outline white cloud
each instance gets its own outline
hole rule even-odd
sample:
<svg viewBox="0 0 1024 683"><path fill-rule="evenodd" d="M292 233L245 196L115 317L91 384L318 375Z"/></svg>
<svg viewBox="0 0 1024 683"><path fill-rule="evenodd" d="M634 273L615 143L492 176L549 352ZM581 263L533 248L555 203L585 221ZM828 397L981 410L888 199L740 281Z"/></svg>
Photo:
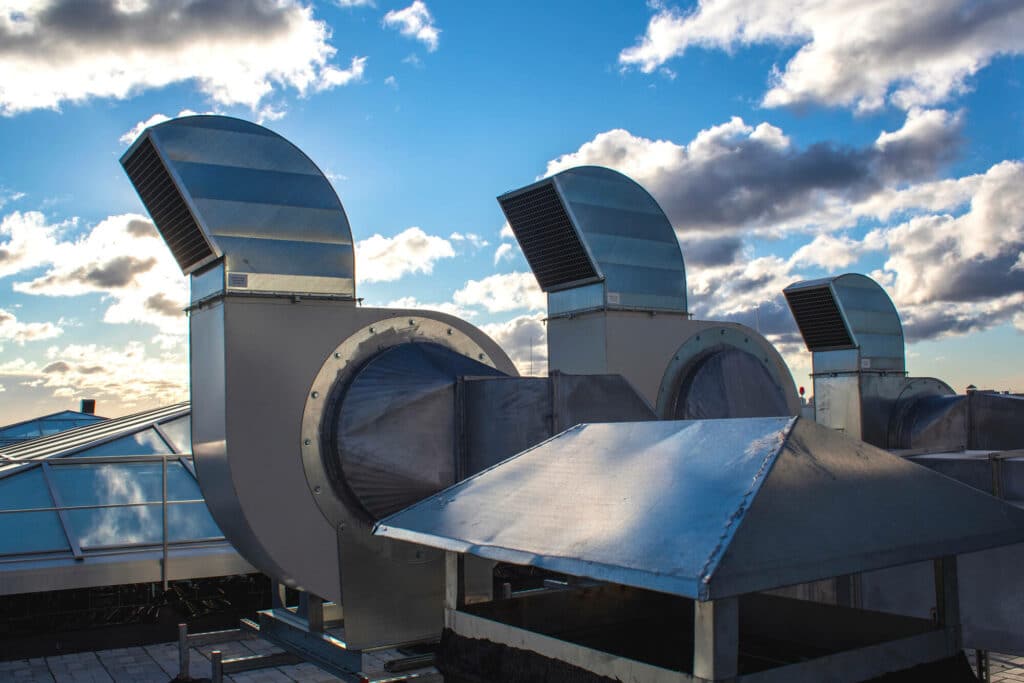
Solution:
<svg viewBox="0 0 1024 683"><path fill-rule="evenodd" d="M129 145L135 141L147 128L167 121L176 118L196 115L199 113L189 109L183 109L174 117L172 117L159 113L154 114L144 121L140 121L128 131L123 134L119 139L122 144ZM212 114L217 112L206 112Z"/></svg>
<svg viewBox="0 0 1024 683"><path fill-rule="evenodd" d="M354 58L349 69L341 69L332 62L337 50L329 44L330 30L325 22L315 19L312 8L296 0L226 0L214 3L173 0L125 5L109 0L82 3L77 0L42 0L0 10L0 114L11 115L39 108L57 109L65 102L79 103L96 97L124 99L143 90L189 81L219 105L248 105L255 110L262 100L277 89L292 88L302 95L359 80L364 66L363 57Z"/></svg>
<svg viewBox="0 0 1024 683"><path fill-rule="evenodd" d="M0 309L0 341L12 341L19 345L23 345L27 342L50 339L60 336L64 332L61 327L50 322L36 323L26 323L19 321L15 315L4 309Z"/></svg>
<svg viewBox="0 0 1024 683"><path fill-rule="evenodd" d="M934 105L969 89L969 79L998 56L1024 53L1024 5L1017 0L997 0L979 3L968 0L863 0L856 2L836 2L832 0L767 0L753 4L745 0L703 0L689 13L659 5L639 43L620 52L619 61L625 67L636 66L647 74L693 47L731 51L738 47L765 44L801 46L785 66L773 70L763 104L770 107L795 105L813 102L868 111L880 108L888 101L902 108Z"/></svg>
<svg viewBox="0 0 1024 683"><path fill-rule="evenodd" d="M109 304L102 319L109 323L142 323L156 325L163 333L181 335L186 331L184 311L187 300L187 284L149 220L140 215L130 214L108 217L78 239L62 239L61 234L70 224L48 225L41 213L9 214L0 225L0 234L9 234L11 239L0 246L0 254L9 253L8 258L0 258L0 275L12 275L45 265L48 269L31 280L14 282L13 289L21 293L35 295L73 297L88 293L100 293Z"/></svg>
<svg viewBox="0 0 1024 683"><path fill-rule="evenodd" d="M0 186L0 210L7 204L11 202L18 201L26 196L24 192L13 191L7 188Z"/></svg>
<svg viewBox="0 0 1024 683"><path fill-rule="evenodd" d="M27 361L20 358L0 364L0 377L16 378L24 386L49 389L55 397L85 395L129 408L140 403L152 403L154 396L163 405L187 399L188 368L185 354L177 353L149 354L142 342L132 341L121 347L115 347L90 344L48 348L43 362Z"/></svg>
<svg viewBox="0 0 1024 683"><path fill-rule="evenodd" d="M789 266L817 266L833 272L847 268L859 260L865 250L866 244L843 235L836 236L828 234L819 234L811 242L800 247L789 257Z"/></svg>
<svg viewBox="0 0 1024 683"><path fill-rule="evenodd" d="M497 343L512 359L521 375L530 376L543 376L547 374L547 351L546 328L541 315L518 316L507 321L483 325L481 329Z"/></svg>
<svg viewBox="0 0 1024 683"><path fill-rule="evenodd" d="M384 84L394 89L398 88L397 80L394 75L388 75L384 80Z"/></svg>
<svg viewBox="0 0 1024 683"><path fill-rule="evenodd" d="M450 240L454 242L464 242L470 245L475 249L480 249L489 246L489 242L481 236L474 233L467 233L453 232L449 237Z"/></svg>
<svg viewBox="0 0 1024 683"><path fill-rule="evenodd" d="M499 233L499 237L502 239L507 239L511 240L515 239L514 233L509 223L506 221L502 226ZM550 162L549 167L550 169Z"/></svg>
<svg viewBox="0 0 1024 683"><path fill-rule="evenodd" d="M513 259L515 255L514 247L511 243L503 242L496 249L494 255L494 264L496 265L503 261L509 261Z"/></svg>
<svg viewBox="0 0 1024 683"><path fill-rule="evenodd" d="M425 303L421 302L411 295L384 303L382 307L387 308L393 308L419 310L429 310L442 312L463 319L471 319L477 315L477 311L463 307L451 302L433 303Z"/></svg>
<svg viewBox="0 0 1024 683"><path fill-rule="evenodd" d="M374 0L334 0L335 4L341 7L349 8L362 7L376 7Z"/></svg>
<svg viewBox="0 0 1024 683"><path fill-rule="evenodd" d="M441 259L455 257L455 252L451 243L442 237L426 234L421 228L413 226L392 237L387 237L377 234L358 242L356 246L358 280L365 282L396 281L407 274L419 273L430 274L436 262Z"/></svg>
<svg viewBox="0 0 1024 683"><path fill-rule="evenodd" d="M412 4L402 10L391 10L387 12L383 20L385 26L396 28L402 35L415 38L426 45L428 50L432 52L438 48L440 31L434 23L434 19L425 3L421 0L415 0Z"/></svg>
<svg viewBox="0 0 1024 683"><path fill-rule="evenodd" d="M480 280L470 280L452 295L455 303L464 306L481 306L491 313L519 310L537 311L546 309L546 297L539 287L532 273L512 272L513 273L491 275Z"/></svg>

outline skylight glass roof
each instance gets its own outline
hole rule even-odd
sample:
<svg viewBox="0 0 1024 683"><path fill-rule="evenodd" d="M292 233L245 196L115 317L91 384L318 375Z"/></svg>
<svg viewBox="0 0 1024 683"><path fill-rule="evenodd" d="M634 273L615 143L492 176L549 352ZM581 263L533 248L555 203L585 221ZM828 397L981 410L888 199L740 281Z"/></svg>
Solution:
<svg viewBox="0 0 1024 683"><path fill-rule="evenodd" d="M186 403L115 419L99 421L67 431L0 449L0 594L24 592L26 568L38 563L38 575L53 584L52 568L65 560L77 587L86 579L99 585L140 582L141 567L156 567L161 574L172 555L178 563L178 578L187 578L193 566L197 576L253 571L227 542L206 507L192 464L190 406ZM103 562L103 572L77 571L93 562ZM19 573L19 581L7 581L10 573ZM191 565L187 561L189 553L196 555ZM137 558L149 557L148 565Z"/></svg>
<svg viewBox="0 0 1024 683"><path fill-rule="evenodd" d="M0 449L20 442L54 434L86 425L92 424L107 419L96 415L68 410L0 428Z"/></svg>

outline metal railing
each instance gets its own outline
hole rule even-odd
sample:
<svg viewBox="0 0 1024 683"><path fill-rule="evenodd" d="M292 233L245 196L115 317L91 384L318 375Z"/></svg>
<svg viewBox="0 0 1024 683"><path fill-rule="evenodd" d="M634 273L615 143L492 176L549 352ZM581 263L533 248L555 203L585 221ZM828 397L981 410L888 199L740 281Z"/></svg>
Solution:
<svg viewBox="0 0 1024 683"><path fill-rule="evenodd" d="M172 506L206 504L203 498L195 498L170 500L168 494L168 462L179 461L194 481L195 473L189 454L102 456L50 458L32 463L40 468L45 486L53 505L15 508L0 510L0 521L3 515L56 512L67 546L76 561L84 560L87 551L107 551L115 549L135 549L159 547L161 551L161 582L164 590L168 589L170 553L169 512ZM99 502L86 504L70 505L65 503L60 484L56 480L53 469L67 467L81 467L89 465L126 465L139 463L160 463L160 496L151 498L121 502ZM71 518L72 513L84 510L106 510L151 508L160 507L160 532L158 541L127 541L123 543L104 544L92 543L83 548L81 529L76 530ZM189 544L224 540L223 535L209 537L175 540L174 544ZM67 552L59 549L44 551L13 551L0 553L0 558L23 555L36 555L40 553Z"/></svg>

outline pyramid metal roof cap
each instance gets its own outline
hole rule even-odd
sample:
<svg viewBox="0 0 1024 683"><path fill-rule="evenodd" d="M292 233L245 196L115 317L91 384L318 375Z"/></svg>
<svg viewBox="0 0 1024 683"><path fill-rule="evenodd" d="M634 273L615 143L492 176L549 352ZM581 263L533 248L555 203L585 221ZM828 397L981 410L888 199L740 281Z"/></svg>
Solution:
<svg viewBox="0 0 1024 683"><path fill-rule="evenodd" d="M580 425L379 522L375 534L502 561L705 600L710 600L983 549L1024 540L1024 512L935 472L799 417Z"/></svg>

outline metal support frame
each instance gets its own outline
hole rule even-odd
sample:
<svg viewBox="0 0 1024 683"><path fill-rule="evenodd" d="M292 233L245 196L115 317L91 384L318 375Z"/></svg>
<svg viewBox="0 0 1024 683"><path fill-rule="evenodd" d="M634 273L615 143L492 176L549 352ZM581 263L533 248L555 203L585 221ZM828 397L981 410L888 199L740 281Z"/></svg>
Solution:
<svg viewBox="0 0 1024 683"><path fill-rule="evenodd" d="M961 621L959 599L959 589L956 556L948 556L934 560L936 603L936 623L944 629L951 650L962 650Z"/></svg>
<svg viewBox="0 0 1024 683"><path fill-rule="evenodd" d="M693 675L698 678L713 681L729 681L738 675L739 643L739 607L737 597L704 602L698 601L694 603L694 642Z"/></svg>
<svg viewBox="0 0 1024 683"><path fill-rule="evenodd" d="M55 506L65 536L75 560L80 562L83 558L83 554L77 538L72 529L60 494L53 481L50 470L50 462L44 461L40 465L44 480Z"/></svg>

